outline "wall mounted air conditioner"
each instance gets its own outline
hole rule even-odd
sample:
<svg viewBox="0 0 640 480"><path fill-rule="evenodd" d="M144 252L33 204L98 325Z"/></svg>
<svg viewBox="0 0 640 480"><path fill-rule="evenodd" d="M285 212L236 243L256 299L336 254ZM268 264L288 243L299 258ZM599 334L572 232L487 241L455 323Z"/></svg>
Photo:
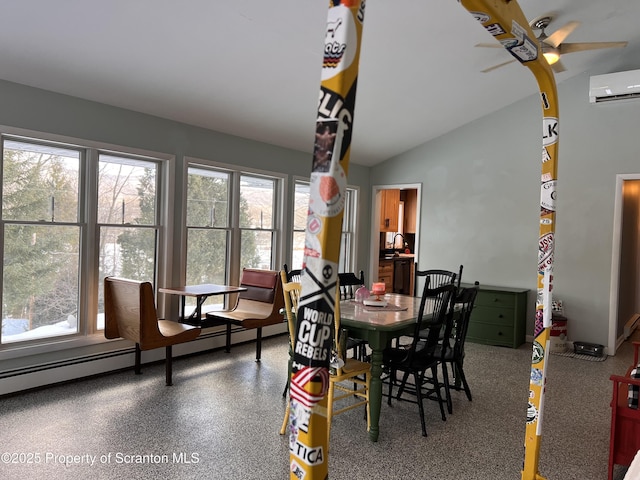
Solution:
<svg viewBox="0 0 640 480"><path fill-rule="evenodd" d="M640 70L633 70L601 75L591 76L590 80L589 95L590 103L595 103L626 99L635 98L640 98Z"/></svg>

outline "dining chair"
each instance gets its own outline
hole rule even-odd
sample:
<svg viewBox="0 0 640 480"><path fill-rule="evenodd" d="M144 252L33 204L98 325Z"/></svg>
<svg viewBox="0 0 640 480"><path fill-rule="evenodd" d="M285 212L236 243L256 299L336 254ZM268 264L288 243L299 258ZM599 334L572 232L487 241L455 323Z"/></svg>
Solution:
<svg viewBox="0 0 640 480"><path fill-rule="evenodd" d="M476 281L473 287L468 287L458 290L454 302L454 320L453 329L450 336L447 341L442 343L437 350L435 356L439 358L442 366L448 412L450 415L452 412L452 402L450 392L451 389L464 391L469 401L472 401L472 395L463 369L463 365L465 354L464 347L470 319L479 287L479 282ZM451 365L454 382L454 385L450 385L448 374L447 364Z"/></svg>
<svg viewBox="0 0 640 480"><path fill-rule="evenodd" d="M289 270L287 263L283 264L283 270L285 273L285 277L282 278L283 282L292 282L290 281L300 282L300 279L302 271L301 269L297 269Z"/></svg>
<svg viewBox="0 0 640 480"><path fill-rule="evenodd" d="M331 366L327 408L327 434L329 438L333 416L340 414L361 406L366 406L367 431L370 431L370 407L369 398L371 374L371 364L354 358L346 358L342 345L346 344L344 337L348 333L341 328L340 311L340 295L336 295L334 318L334 345L336 364ZM335 408L335 404L339 403L353 396L357 400L350 402L346 405ZM345 384L349 382L349 387Z"/></svg>
<svg viewBox="0 0 640 480"><path fill-rule="evenodd" d="M429 288L429 284L425 282L411 344L406 347L387 348L383 353L383 363L390 373L388 380L388 404L391 405L394 385L398 387L397 400L403 400L418 404L423 436L427 436L423 400L433 392L439 404L442 418L446 420L444 406L446 402L441 393L441 385L438 379L438 370L439 360L434 353L440 341L442 329L451 331L452 325L452 309L456 286L450 283L434 288ZM431 390L424 390L426 383L426 371L430 371L433 384ZM403 377L400 382L395 378L398 371L403 372ZM405 392L416 396L415 400L403 397ZM421 338L421 332L424 328L429 330L425 338ZM413 384L408 382L410 374L413 376Z"/></svg>
<svg viewBox="0 0 640 480"><path fill-rule="evenodd" d="M340 325L340 298L339 293L336 297L334 317L334 337L333 341L335 356L343 361L330 368L329 385L327 396L327 433L329 437L333 415L334 416L361 406L366 405L367 431L370 427L369 394L371 364L351 358L344 358L341 345L345 334ZM289 327L290 349L295 350L295 331L296 323L295 314L297 310L301 292L301 285L296 282L283 283L283 290L289 292L289 298L285 297L285 308ZM290 405L288 401L280 432L282 436L286 431L290 413ZM348 397L355 397L356 401L348 402L347 406L341 406ZM340 408L334 408L334 403L340 402ZM342 385L343 382L349 382L350 386ZM357 384L356 389L350 384Z"/></svg>
<svg viewBox="0 0 640 480"><path fill-rule="evenodd" d="M425 282L429 281L429 288L435 288L448 283L454 284L459 287L462 275L463 265L460 265L459 272L457 273L452 271L441 269L436 269L418 270L416 263L414 285L414 297L419 290L418 284L423 281ZM458 281L456 284L456 278Z"/></svg>
<svg viewBox="0 0 640 480"><path fill-rule="evenodd" d="M284 312L287 320L289 335L289 348L288 371L287 380L283 395L284 398L288 392L291 379L295 336L292 332L295 332L296 322L295 312L298 305L301 289L301 283L292 281L286 282L287 275L285 269L281 273L283 282ZM290 408L289 401L287 403L285 415L280 432L281 435L284 435L289 420Z"/></svg>
<svg viewBox="0 0 640 480"><path fill-rule="evenodd" d="M172 385L172 345L191 341L198 337L201 332L201 328L177 322L162 319L158 319L156 309L153 289L151 283L114 277L104 277L104 303L105 325L104 334L107 339L123 338L135 342L134 373L141 374L141 351L165 347L165 367L166 385Z"/></svg>
<svg viewBox="0 0 640 480"><path fill-rule="evenodd" d="M359 276L357 276L352 272L348 272L338 273L340 300L354 300L356 291L361 287L365 286L364 271L360 269ZM353 358L356 358L362 361L365 361L367 340L350 337L347 338L346 351L353 351Z"/></svg>

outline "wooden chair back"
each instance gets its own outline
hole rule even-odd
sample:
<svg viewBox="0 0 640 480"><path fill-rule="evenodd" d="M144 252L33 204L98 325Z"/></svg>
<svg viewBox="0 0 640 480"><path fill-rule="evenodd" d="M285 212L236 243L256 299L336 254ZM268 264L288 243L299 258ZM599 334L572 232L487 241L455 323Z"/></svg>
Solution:
<svg viewBox="0 0 640 480"><path fill-rule="evenodd" d="M105 337L109 339L124 338L139 343L141 350L146 350L166 346L166 340L160 332L152 285L148 282L138 281L112 277L105 277L104 282L105 324Z"/></svg>

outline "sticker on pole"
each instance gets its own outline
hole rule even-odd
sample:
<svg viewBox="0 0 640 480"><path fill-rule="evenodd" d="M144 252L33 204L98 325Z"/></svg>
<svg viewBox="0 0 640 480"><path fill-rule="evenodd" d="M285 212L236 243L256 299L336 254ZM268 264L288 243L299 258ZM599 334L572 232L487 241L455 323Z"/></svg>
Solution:
<svg viewBox="0 0 640 480"><path fill-rule="evenodd" d="M350 8L340 5L329 9L325 37L325 41L322 74L322 82L333 77L345 70L351 65L356 55L357 47L358 43L355 23Z"/></svg>

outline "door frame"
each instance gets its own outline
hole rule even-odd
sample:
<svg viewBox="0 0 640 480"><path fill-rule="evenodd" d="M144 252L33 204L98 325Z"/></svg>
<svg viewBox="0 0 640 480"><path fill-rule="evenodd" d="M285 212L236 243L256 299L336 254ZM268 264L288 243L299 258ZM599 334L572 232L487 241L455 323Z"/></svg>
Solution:
<svg viewBox="0 0 640 480"><path fill-rule="evenodd" d="M615 198L614 202L612 250L611 273L609 306L610 304L609 316L608 355L615 355L617 349L624 339L617 339L618 319L618 303L621 254L622 228L623 218L623 186L625 181L636 180L640 180L640 174L616 174Z"/></svg>
<svg viewBox="0 0 640 480"><path fill-rule="evenodd" d="M381 210L380 200L377 194L380 190L399 189L417 189L416 210L416 227L414 253L416 258L419 258L420 238L421 205L422 191L422 183L409 183L407 184L389 184L373 185L371 198L373 207L371 211L370 251L369 272L369 277L372 282L377 278L377 274L379 263L379 235L380 231L379 226L379 221Z"/></svg>

